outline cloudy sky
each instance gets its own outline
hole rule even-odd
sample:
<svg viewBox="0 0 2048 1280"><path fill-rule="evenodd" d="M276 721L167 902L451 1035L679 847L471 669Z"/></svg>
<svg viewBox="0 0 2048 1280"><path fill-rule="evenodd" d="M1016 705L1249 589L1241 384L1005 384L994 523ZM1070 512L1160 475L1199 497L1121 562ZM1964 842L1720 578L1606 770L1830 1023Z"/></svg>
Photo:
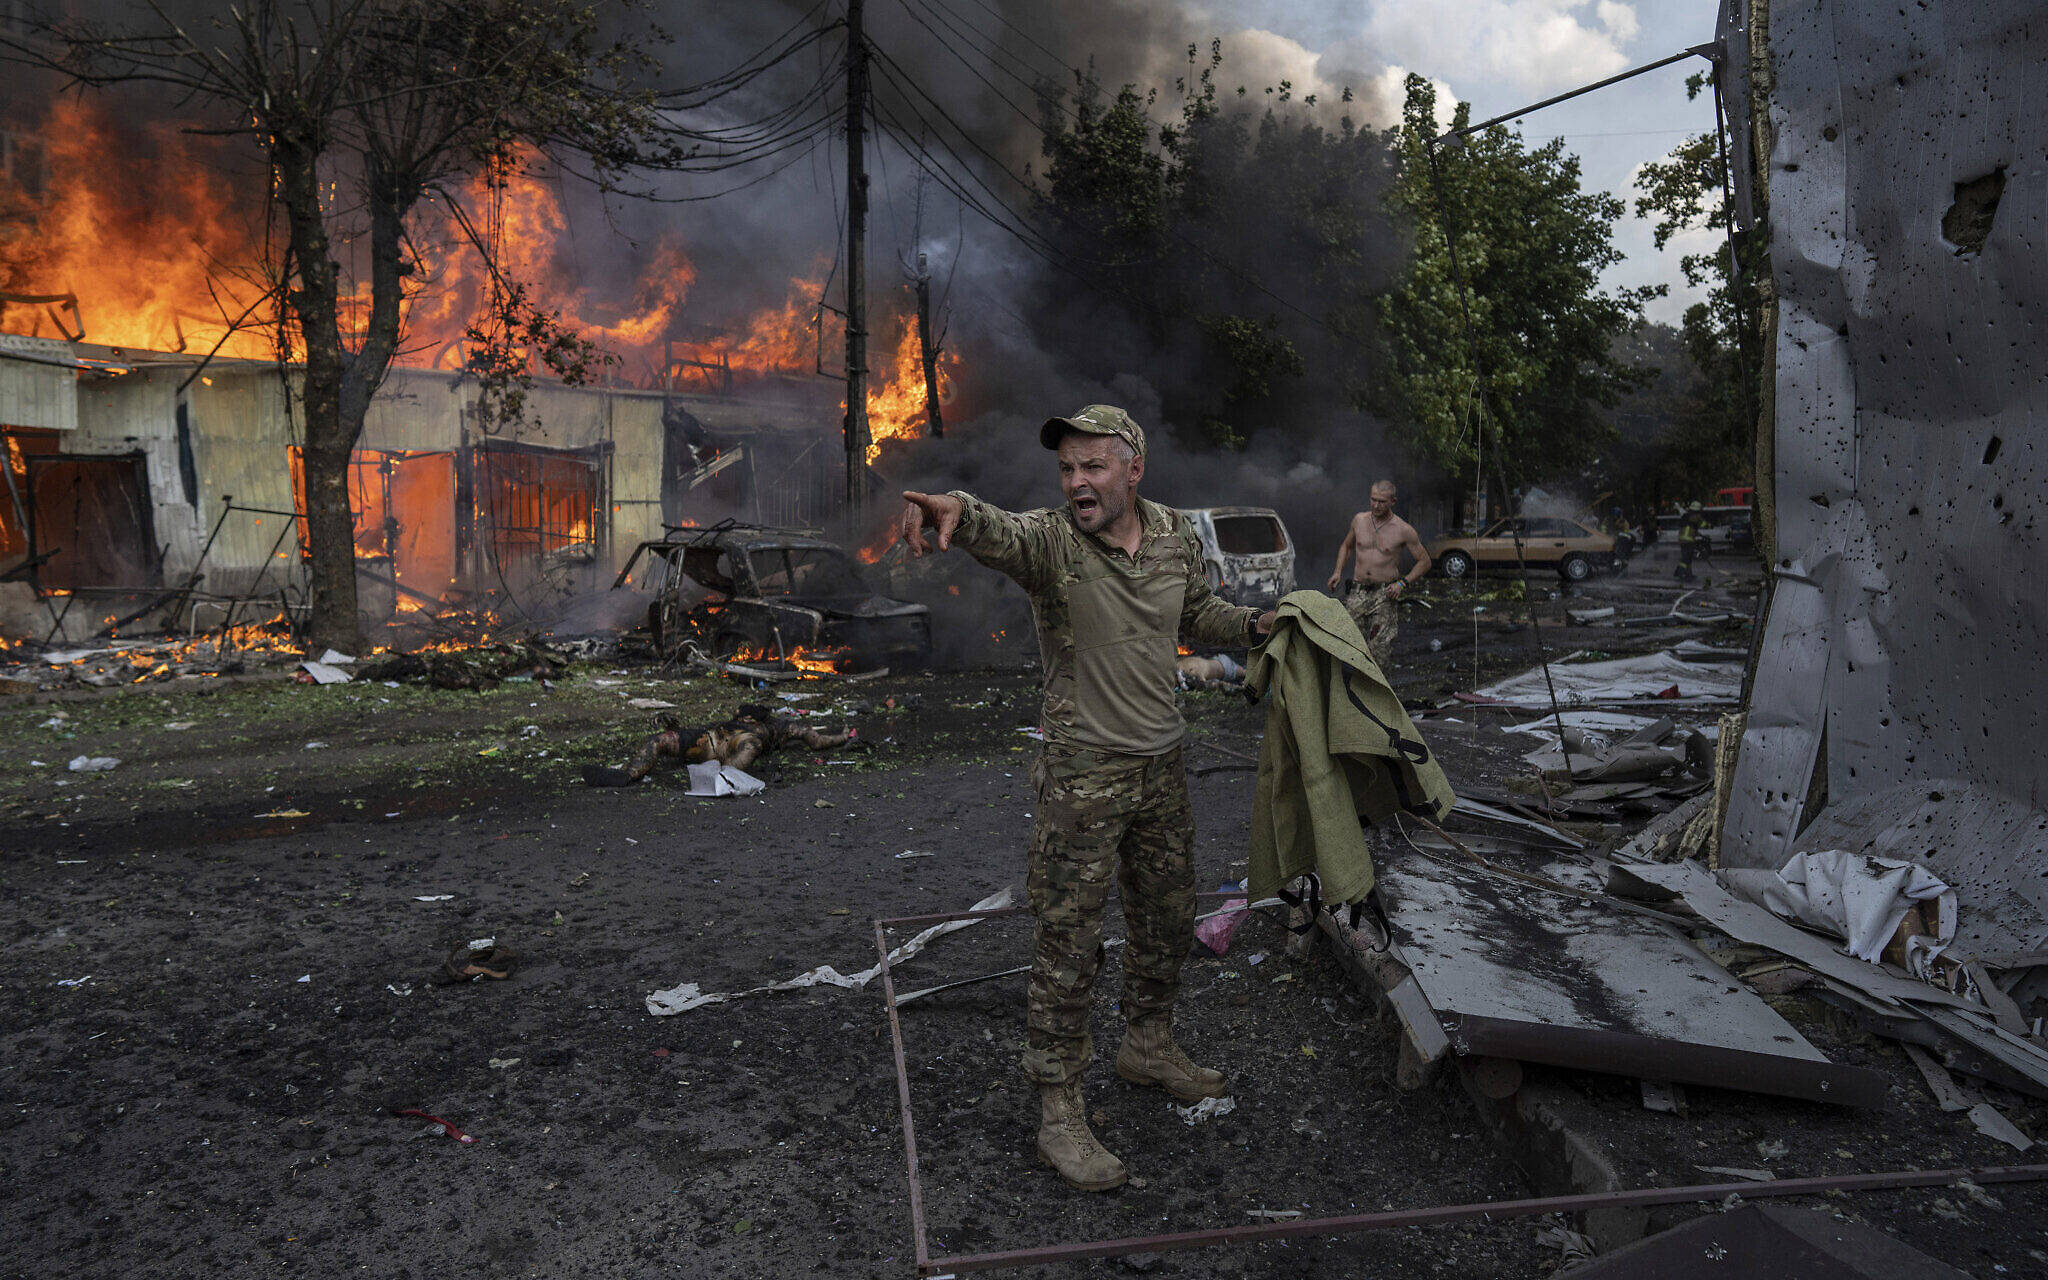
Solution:
<svg viewBox="0 0 2048 1280"><path fill-rule="evenodd" d="M1222 33L1233 64L1295 75L1297 84L1377 90L1381 103L1397 103L1401 78L1412 71L1442 82L1482 120L1712 39L1718 4L1713 0L1324 0L1186 0L1189 24ZM1584 162L1585 182L1633 200L1632 178L1640 164L1660 158L1690 134L1713 129L1711 92L1688 102L1685 77L1707 65L1703 58L1672 66L1526 117L1520 127L1532 145L1560 136ZM1613 285L1669 283L1672 295L1650 305L1651 318L1675 322L1690 300L1677 264L1682 252L1698 252L1703 232L1660 252L1653 248L1649 224L1630 215L1616 229L1616 243L1627 259L1608 274Z"/></svg>

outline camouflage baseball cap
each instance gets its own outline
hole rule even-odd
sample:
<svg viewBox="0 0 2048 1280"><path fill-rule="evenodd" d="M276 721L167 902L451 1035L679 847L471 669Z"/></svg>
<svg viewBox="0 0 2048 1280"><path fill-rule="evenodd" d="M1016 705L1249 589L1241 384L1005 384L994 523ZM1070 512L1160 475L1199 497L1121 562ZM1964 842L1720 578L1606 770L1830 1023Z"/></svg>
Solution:
<svg viewBox="0 0 2048 1280"><path fill-rule="evenodd" d="M1061 439L1070 431L1093 435L1114 436L1126 442L1139 458L1146 455L1145 434L1125 410L1114 406L1097 404L1087 406L1070 416L1048 418L1041 428L1041 444L1048 449L1057 449Z"/></svg>

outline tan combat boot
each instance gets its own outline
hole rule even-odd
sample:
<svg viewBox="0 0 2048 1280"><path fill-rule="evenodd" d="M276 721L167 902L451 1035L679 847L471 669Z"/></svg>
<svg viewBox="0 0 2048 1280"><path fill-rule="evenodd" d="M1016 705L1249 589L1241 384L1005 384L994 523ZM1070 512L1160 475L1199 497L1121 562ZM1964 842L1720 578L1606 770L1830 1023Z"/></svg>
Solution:
<svg viewBox="0 0 2048 1280"><path fill-rule="evenodd" d="M1099 1143L1088 1126L1078 1080L1059 1085L1041 1085L1041 1123L1036 1140L1039 1157L1057 1171L1068 1184L1083 1191L1105 1191L1124 1185L1128 1176L1122 1162Z"/></svg>
<svg viewBox="0 0 2048 1280"><path fill-rule="evenodd" d="M1225 1076L1220 1072L1194 1065L1173 1039L1169 1023L1163 1019L1143 1024L1127 1024L1114 1069L1121 1078L1135 1084L1161 1087L1177 1099L1189 1103L1226 1096Z"/></svg>

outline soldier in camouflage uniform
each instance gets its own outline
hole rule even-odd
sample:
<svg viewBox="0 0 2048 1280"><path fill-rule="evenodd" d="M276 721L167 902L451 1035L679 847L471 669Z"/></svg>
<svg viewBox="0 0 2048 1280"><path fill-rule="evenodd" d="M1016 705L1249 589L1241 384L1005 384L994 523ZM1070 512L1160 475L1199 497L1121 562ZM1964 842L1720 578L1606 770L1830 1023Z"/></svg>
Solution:
<svg viewBox="0 0 2048 1280"><path fill-rule="evenodd" d="M961 492L935 496L907 491L902 532L914 555L925 554L928 525L941 551L955 542L1026 589L1033 603L1044 673L1042 725L1048 743L1032 771L1037 798L1029 855L1028 890L1037 928L1028 1002L1025 1072L1041 1089L1040 1156L1076 1188L1107 1191L1127 1180L1123 1164L1096 1141L1087 1124L1078 1081L1093 1056L1089 1019L1093 983L1103 959L1102 916L1114 876L1127 924L1122 1003L1127 1025L1115 1067L1125 1080L1164 1088L1185 1102L1224 1095L1223 1075L1194 1065L1173 1041L1169 1019L1194 929L1193 829L1181 753L1183 725L1174 699L1178 639L1218 646L1248 645L1271 626L1271 616L1225 603L1209 589L1191 524L1179 513L1136 496L1147 449L1142 431L1121 408L1097 405L1043 424L1040 442L1057 451L1066 507L1012 514Z"/></svg>

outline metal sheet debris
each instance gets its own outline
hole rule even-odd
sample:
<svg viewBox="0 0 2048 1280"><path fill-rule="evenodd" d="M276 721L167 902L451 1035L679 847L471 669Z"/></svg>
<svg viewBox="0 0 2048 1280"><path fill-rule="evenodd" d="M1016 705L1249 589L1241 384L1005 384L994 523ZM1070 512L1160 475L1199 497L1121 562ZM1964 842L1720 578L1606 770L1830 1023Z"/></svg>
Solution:
<svg viewBox="0 0 2048 1280"><path fill-rule="evenodd" d="M1741 699L1742 663L1729 661L1689 661L1670 649L1656 654L1584 663L1555 662L1549 665L1558 705L1569 709L1656 700L1673 705L1733 705ZM1475 690L1474 697L1512 706L1547 710L1551 703L1541 667Z"/></svg>
<svg viewBox="0 0 2048 1280"><path fill-rule="evenodd" d="M1674 1082L1730 1087L1872 1107L1884 1097L1885 1079L1865 1069L1832 1063L1758 997L1733 980L1686 939L1658 923L1499 878L1446 861L1388 860L1381 868L1380 897L1400 953L1452 1046L1462 1055L1502 1057Z"/></svg>
<svg viewBox="0 0 2048 1280"><path fill-rule="evenodd" d="M1821 739L1829 807L1894 787L1951 777L2016 801L2048 794L2048 753L2013 748L2048 734L2048 610L2036 583L2048 489L2048 397L2035 344L2011 339L2034 325L2048 212L2038 158L2048 147L2048 117L2037 106L2048 75L2048 33L2032 0L1935 0L1912 6L1848 0L1771 10L1768 232L1776 310L1774 531L1779 572L1722 847L1724 865L1771 868L1790 855ZM1732 101L1737 138L1751 134L1747 101ZM2020 851L1990 849L2016 869Z"/></svg>
<svg viewBox="0 0 2048 1280"><path fill-rule="evenodd" d="M1820 973L1882 999L1946 1005L1967 1009L1975 1006L1964 997L1845 954L1829 942L1800 929L1752 902L1736 897L1695 862L1671 864L1640 863L1627 866L1628 874L1677 894L1691 908L1729 936L1790 956Z"/></svg>

